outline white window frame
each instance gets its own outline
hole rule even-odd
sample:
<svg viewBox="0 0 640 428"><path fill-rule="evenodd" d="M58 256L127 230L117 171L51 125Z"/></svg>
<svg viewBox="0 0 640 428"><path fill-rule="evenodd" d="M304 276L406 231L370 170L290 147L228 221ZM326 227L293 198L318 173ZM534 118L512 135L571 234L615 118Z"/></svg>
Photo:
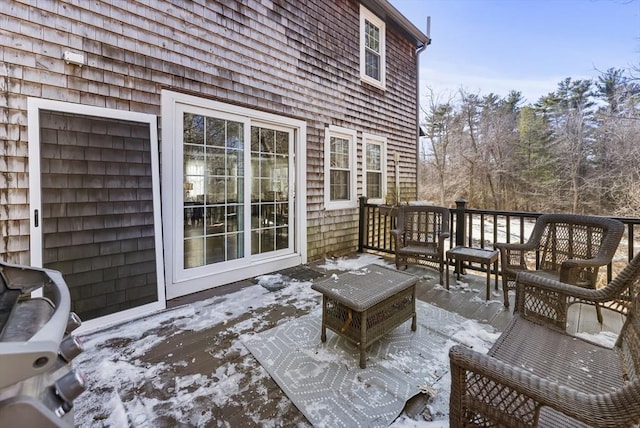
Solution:
<svg viewBox="0 0 640 428"><path fill-rule="evenodd" d="M362 81L382 89L386 89L386 32L386 25L383 21L362 5L360 7L360 76ZM376 79L366 74L366 53L365 21L368 21L379 28L380 32L380 80Z"/></svg>
<svg viewBox="0 0 640 428"><path fill-rule="evenodd" d="M387 138L385 137L364 133L363 136L362 150L363 162L363 195L368 197L367 192L367 173L369 173L367 151L367 145L370 144L379 145L381 150L381 194L380 198L369 198L367 202L374 203L383 203L387 192Z"/></svg>
<svg viewBox="0 0 640 428"><path fill-rule="evenodd" d="M324 166L324 183L325 197L324 204L326 210L348 209L357 207L356 186L357 177L356 158L356 138L357 134L355 130L331 125L325 129ZM343 138L349 140L349 169L350 173L349 196L349 200L343 200L331 201L330 192L331 179L330 174L331 168L330 164L331 150L331 137Z"/></svg>

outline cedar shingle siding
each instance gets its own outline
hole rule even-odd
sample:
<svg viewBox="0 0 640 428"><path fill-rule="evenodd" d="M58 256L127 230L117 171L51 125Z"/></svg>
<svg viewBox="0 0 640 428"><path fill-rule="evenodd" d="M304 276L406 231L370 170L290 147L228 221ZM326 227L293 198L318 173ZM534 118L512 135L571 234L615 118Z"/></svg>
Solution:
<svg viewBox="0 0 640 428"><path fill-rule="evenodd" d="M53 1L7 2L0 11L0 148L0 258L17 263L29 264L29 219L27 161L27 97L37 97L101 107L160 115L160 91L165 88L301 119L307 122L307 154L308 260L357 248L357 209L324 211L324 126L334 125L358 131L358 195L362 187L362 132L388 137L388 181L393 182L393 154L399 153L403 199L413 199L416 189L416 43L388 22L386 29L386 91L361 83L359 75L359 3L354 0L266 1L225 1L160 0L122 1L93 0ZM86 66L67 65L61 57L66 50L85 53ZM69 168L85 168L90 152L67 164ZM122 160L136 162L141 153L118 153ZM97 240L96 236L74 235L79 245ZM79 217L66 211L59 219L61 225ZM103 234L118 234L119 225L105 225ZM145 247L145 232L140 232L135 245ZM114 197L118 200L138 197L126 192ZM122 175L119 180L130 180L130 176ZM99 210L98 205L83 209Z"/></svg>

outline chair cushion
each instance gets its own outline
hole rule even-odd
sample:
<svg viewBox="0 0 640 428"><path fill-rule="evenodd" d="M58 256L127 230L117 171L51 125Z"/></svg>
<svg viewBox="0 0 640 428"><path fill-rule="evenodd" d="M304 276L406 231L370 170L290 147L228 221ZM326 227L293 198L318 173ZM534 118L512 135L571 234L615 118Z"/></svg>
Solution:
<svg viewBox="0 0 640 428"><path fill-rule="evenodd" d="M624 385L622 363L617 348L610 349L534 323L516 315L507 329L489 352L493 356L508 363L515 364L536 375L583 392L596 394L614 390Z"/></svg>
<svg viewBox="0 0 640 428"><path fill-rule="evenodd" d="M439 254L438 248L434 246L428 245L410 245L397 249L397 254L408 255L427 255L434 256Z"/></svg>

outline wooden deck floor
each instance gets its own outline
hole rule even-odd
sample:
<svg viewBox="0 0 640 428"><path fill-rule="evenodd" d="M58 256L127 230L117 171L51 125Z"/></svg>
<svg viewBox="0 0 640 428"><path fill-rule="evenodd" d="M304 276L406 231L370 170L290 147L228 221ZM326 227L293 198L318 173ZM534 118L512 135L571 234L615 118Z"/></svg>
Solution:
<svg viewBox="0 0 640 428"><path fill-rule="evenodd" d="M416 266L409 266L406 271L420 277L417 287L417 298L421 300L468 318L494 326L498 331L502 331L511 319L516 296L512 290L509 294L510 306L505 309L502 300L501 280L498 281L498 290L495 289L493 273L491 277L491 296L486 301L486 274L468 269L457 282L452 266L450 273L450 290L439 284L438 272L428 267ZM595 308L584 305L573 305L570 309L568 323L568 331L572 333L581 332L596 334L602 331L618 332L624 321L623 315L603 309L604 323L597 323ZM246 280L171 300L168 304L169 308L181 305L215 296L220 296L234 292L256 283L252 280ZM293 276L300 280L320 280L335 273L340 274L340 271L326 270L321 267L325 261L307 264L308 269L301 269L297 272L293 272Z"/></svg>
<svg viewBox="0 0 640 428"><path fill-rule="evenodd" d="M470 271L457 282L452 275L450 290L439 284L439 276L436 270L425 267L410 266L407 271L420 277L417 287L417 297L421 300L468 318L492 325L502 332L513 316L514 294L510 295L510 309L505 308L502 302L502 292L493 288L494 282L492 276L490 300L485 300L486 274ZM177 358L175 350L180 347L180 358L195 361L187 370L205 374L215 370L210 355L213 348L225 358L216 361L214 365L222 365L231 360L239 360L249 370L258 364L251 355L240 354L231 346L237 339L237 334L228 332L230 327L250 317L249 313L243 318L229 320L229 324L214 326L210 329L198 332L185 332L158 346L144 357L151 365ZM267 380L252 385L242 396L242 404L230 404L212 409L214 419L235 426L262 426L247 416L247 409L251 409L262 418L281 421L282 426L309 426L303 415L288 401L279 387L268 377ZM580 308L576 306L571 313L570 329L596 334L602 330L618 331L622 323L622 318L604 310L605 321L602 325L598 324L594 307ZM171 300L169 308L217 296L223 296L257 283L253 280L247 280L204 292ZM285 319L292 319L305 313L292 307L287 302L264 309L266 322L260 329L269 329ZM324 269L325 261L301 267L298 271L288 272L292 278L299 274L301 280L320 280L335 273L343 273ZM424 403L417 403L418 409L414 414L420 414L424 408ZM409 401L406 410L408 415L412 405Z"/></svg>

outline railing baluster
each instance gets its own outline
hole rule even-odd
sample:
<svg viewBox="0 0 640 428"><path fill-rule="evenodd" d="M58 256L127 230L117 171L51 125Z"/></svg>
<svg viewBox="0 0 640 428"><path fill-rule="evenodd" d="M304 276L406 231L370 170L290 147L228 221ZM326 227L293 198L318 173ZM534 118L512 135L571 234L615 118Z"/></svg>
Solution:
<svg viewBox="0 0 640 428"><path fill-rule="evenodd" d="M485 220L484 213L480 213L480 248L484 248L485 246Z"/></svg>

